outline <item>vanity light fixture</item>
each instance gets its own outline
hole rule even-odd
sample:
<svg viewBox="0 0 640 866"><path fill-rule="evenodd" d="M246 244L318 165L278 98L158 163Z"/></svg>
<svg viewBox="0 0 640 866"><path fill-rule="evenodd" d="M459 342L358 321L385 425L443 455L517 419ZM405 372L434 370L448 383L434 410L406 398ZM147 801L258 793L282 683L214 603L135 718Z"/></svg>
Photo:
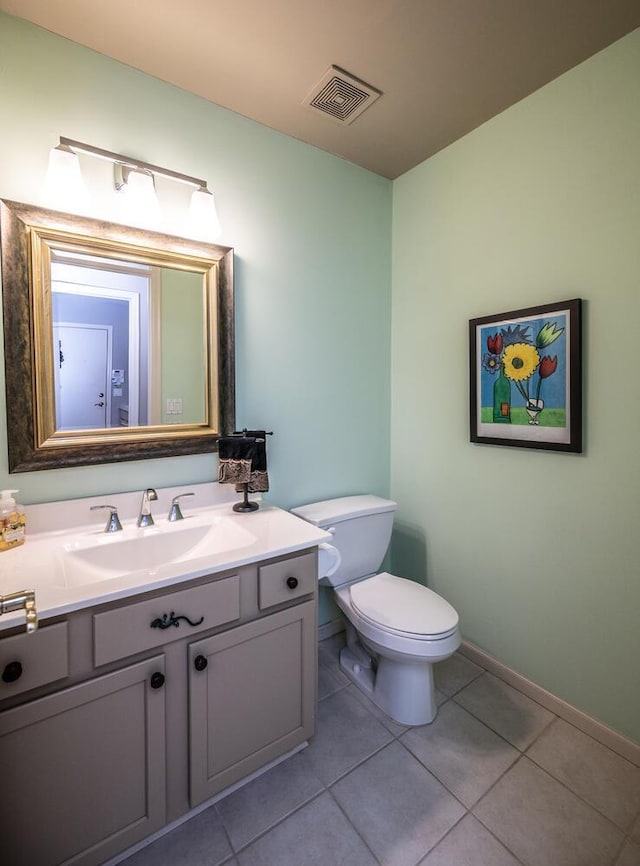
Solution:
<svg viewBox="0 0 640 866"><path fill-rule="evenodd" d="M77 190L84 186L77 154L82 153L114 163L115 189L127 195L129 217L138 224L153 228L159 219L159 206L155 191L155 177L159 175L195 188L192 194L189 213L185 223L185 236L208 242L216 240L221 232L213 195L208 189L207 181L61 136L59 144L51 152L45 191L48 203L54 204L53 199L57 195L56 206L63 199L70 210L86 210L88 199L85 189L83 197Z"/></svg>

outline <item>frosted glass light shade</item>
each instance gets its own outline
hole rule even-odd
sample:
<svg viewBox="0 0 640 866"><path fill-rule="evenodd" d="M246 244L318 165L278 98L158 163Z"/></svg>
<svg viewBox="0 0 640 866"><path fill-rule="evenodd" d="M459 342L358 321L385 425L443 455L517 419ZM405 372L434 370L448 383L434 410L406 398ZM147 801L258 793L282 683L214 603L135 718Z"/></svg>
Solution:
<svg viewBox="0 0 640 866"><path fill-rule="evenodd" d="M221 235L221 227L217 213L213 194L204 187L200 187L192 193L186 228L186 233L188 237L204 241L214 241Z"/></svg>
<svg viewBox="0 0 640 866"><path fill-rule="evenodd" d="M88 210L89 198L82 174L78 156L70 147L60 144L50 151L48 170L43 189L43 198L46 205L55 209L80 213L84 213Z"/></svg>
<svg viewBox="0 0 640 866"><path fill-rule="evenodd" d="M159 226L161 218L159 202L156 195L153 175L150 171L130 169L126 172L125 180L119 193L123 196L121 207L123 221L136 226L153 229Z"/></svg>

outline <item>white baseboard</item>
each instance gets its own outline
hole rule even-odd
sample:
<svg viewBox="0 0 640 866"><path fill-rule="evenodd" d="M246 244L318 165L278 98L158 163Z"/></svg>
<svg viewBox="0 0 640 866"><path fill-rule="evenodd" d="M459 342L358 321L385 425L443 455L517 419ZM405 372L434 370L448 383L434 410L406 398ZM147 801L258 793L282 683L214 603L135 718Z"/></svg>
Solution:
<svg viewBox="0 0 640 866"><path fill-rule="evenodd" d="M630 739L570 704L518 673L468 641L463 641L459 651L464 656L488 671L594 739L636 765L640 767L640 743Z"/></svg>

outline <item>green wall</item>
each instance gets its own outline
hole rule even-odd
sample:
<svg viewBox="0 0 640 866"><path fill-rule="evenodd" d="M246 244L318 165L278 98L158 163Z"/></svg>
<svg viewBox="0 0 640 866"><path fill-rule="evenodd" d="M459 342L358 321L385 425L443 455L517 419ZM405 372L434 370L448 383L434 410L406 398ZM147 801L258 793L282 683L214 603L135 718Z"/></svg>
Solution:
<svg viewBox="0 0 640 866"><path fill-rule="evenodd" d="M204 318L203 299L203 275L163 267L160 274L161 310L161 346L168 347L168 351L162 351L161 376L161 403L162 423L188 423L195 424L202 423L205 418L205 379L203 323ZM177 415L167 413L167 399L182 399L182 413Z"/></svg>
<svg viewBox="0 0 640 866"><path fill-rule="evenodd" d="M422 579L456 605L465 637L547 689L626 734L640 740L640 576L638 534L640 507L640 405L637 373L640 313L640 31L635 32L518 104L400 178L394 185L392 355L392 496L400 502L392 559L395 571ZM584 298L584 453L577 455L470 444L468 429L468 318L575 297Z"/></svg>
<svg viewBox="0 0 640 866"><path fill-rule="evenodd" d="M389 471L391 182L13 17L0 12L0 198L40 203L49 151L61 135L209 180L224 230L220 242L235 248L237 380L237 422L240 427L264 426L276 434L269 440L271 501L286 507L330 496L366 491L388 494ZM216 476L216 457L209 455L16 475L7 480L4 381L0 385L0 486L19 487L23 503L209 480ZM97 181L91 189L97 217L109 213L111 193L101 196ZM108 164L89 159L82 166L97 175Z"/></svg>

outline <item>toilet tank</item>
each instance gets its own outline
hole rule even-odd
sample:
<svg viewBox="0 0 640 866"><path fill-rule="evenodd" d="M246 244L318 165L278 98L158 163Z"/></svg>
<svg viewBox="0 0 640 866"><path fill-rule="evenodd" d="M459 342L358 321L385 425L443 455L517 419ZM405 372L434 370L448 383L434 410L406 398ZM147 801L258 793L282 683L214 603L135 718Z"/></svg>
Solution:
<svg viewBox="0 0 640 866"><path fill-rule="evenodd" d="M342 561L337 571L326 580L334 587L376 573L379 569L389 545L397 502L372 495L358 495L327 500L291 509L292 513L328 531L332 531L333 537L331 544L338 548Z"/></svg>

